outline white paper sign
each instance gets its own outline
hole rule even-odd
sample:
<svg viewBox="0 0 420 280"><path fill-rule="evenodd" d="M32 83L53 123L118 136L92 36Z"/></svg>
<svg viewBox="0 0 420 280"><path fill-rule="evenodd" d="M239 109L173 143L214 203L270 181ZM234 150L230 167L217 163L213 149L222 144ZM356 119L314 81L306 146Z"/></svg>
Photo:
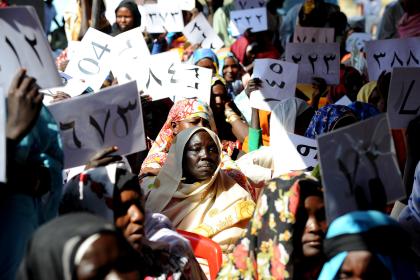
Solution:
<svg viewBox="0 0 420 280"><path fill-rule="evenodd" d="M26 68L28 76L36 77L38 85L42 88L49 88L61 85L61 81L51 54L51 49L46 39L45 34L33 7L27 6L19 7L4 8L0 9L0 86L5 89L8 89L14 76L17 72L19 68Z"/></svg>
<svg viewBox="0 0 420 280"><path fill-rule="evenodd" d="M231 31L232 36L238 36L244 33L247 29L251 29L252 32L264 31L268 29L267 16L267 9L264 7L260 8L232 11L230 13L230 20L229 27Z"/></svg>
<svg viewBox="0 0 420 280"><path fill-rule="evenodd" d="M234 3L235 10L240 10L249 9L258 8L266 6L266 1L264 0L235 0Z"/></svg>
<svg viewBox="0 0 420 280"><path fill-rule="evenodd" d="M346 51L350 52L355 48L361 51L365 49L366 42L371 41L372 39L371 35L367 33L364 33L354 32L347 38L346 43Z"/></svg>
<svg viewBox="0 0 420 280"><path fill-rule="evenodd" d="M272 107L279 101L294 96L296 87L298 71L298 65L296 64L274 59L256 59L254 65L253 78L259 78L262 82L262 89L253 92L250 96L251 106L259 109L271 111Z"/></svg>
<svg viewBox="0 0 420 280"><path fill-rule="evenodd" d="M176 100L180 100L180 99L197 97L197 98L210 104L211 88L212 74L212 70L210 69L188 64L183 64L179 63L170 67L169 73L170 71L172 75L169 81L169 86L176 94Z"/></svg>
<svg viewBox="0 0 420 280"><path fill-rule="evenodd" d="M206 19L202 13L201 13L196 17L189 23L184 27L183 33L187 38L190 43L195 44L201 44L201 47L205 48L218 49L223 48L224 43L213 29Z"/></svg>
<svg viewBox="0 0 420 280"><path fill-rule="evenodd" d="M382 205L404 197L404 189L396 158L391 133L385 113L353 125L322 135L317 138L321 168L326 204L327 220L330 222L336 218L350 211L372 209L377 205Z"/></svg>
<svg viewBox="0 0 420 280"><path fill-rule="evenodd" d="M340 52L338 43L286 43L286 61L295 63L299 65L298 78L298 83L312 84L312 77L320 77L325 79L328 84L332 85L339 84L340 64Z"/></svg>
<svg viewBox="0 0 420 280"><path fill-rule="evenodd" d="M146 149L141 106L140 100L135 81L122 85L107 88L100 92L95 94L84 95L62 102L50 105L49 108L60 128L60 134L62 139L65 158L64 168L68 168L82 165L86 163L90 157L96 153L99 149L115 145L119 147L118 154L128 154Z"/></svg>
<svg viewBox="0 0 420 280"><path fill-rule="evenodd" d="M334 43L335 39L335 33L334 28L322 28L308 27L296 26L295 29L293 40L293 42L298 43Z"/></svg>
<svg viewBox="0 0 420 280"><path fill-rule="evenodd" d="M6 182L6 103L5 94L3 88L0 87L0 182Z"/></svg>
<svg viewBox="0 0 420 280"><path fill-rule="evenodd" d="M139 81L147 74L149 58L150 58L150 53L141 31L139 27L120 34L113 39L112 49L111 53L112 57L112 67L111 69L113 74L117 79L119 84L127 83L133 80L137 80Z"/></svg>
<svg viewBox="0 0 420 280"><path fill-rule="evenodd" d="M144 19L144 25L148 33L154 33L177 32L182 32L184 25L182 14L182 11L178 8L172 5L168 5L148 4L149 5L139 6L142 17L142 22Z"/></svg>
<svg viewBox="0 0 420 280"><path fill-rule="evenodd" d="M92 28L89 28L82 40L77 52L66 68L65 72L74 78L78 78L86 81L87 84L95 91L99 90L110 71L112 58L111 54L111 50L113 37Z"/></svg>
<svg viewBox="0 0 420 280"><path fill-rule="evenodd" d="M339 99L339 100L335 102L335 105L340 105L347 106L351 104L353 102L346 96L348 95L344 95L344 96Z"/></svg>
<svg viewBox="0 0 420 280"><path fill-rule="evenodd" d="M391 128L396 129L406 128L411 120L420 115L420 68L393 68L388 96L387 111Z"/></svg>
<svg viewBox="0 0 420 280"><path fill-rule="evenodd" d="M146 75L143 75L142 79L139 81L140 87L146 94L150 95L154 101L157 100L169 97L169 98L173 99L176 94L169 84L171 79L173 75L173 65L182 62L177 51L169 51L150 56L150 60L148 64L149 68L147 70Z"/></svg>
<svg viewBox="0 0 420 280"><path fill-rule="evenodd" d="M317 145L316 140L293 134L289 133L285 133L280 138L276 145L271 146L273 150L274 168L274 176L279 175L287 173L291 171L302 170L312 171L318 162L317 155Z"/></svg>
<svg viewBox="0 0 420 280"><path fill-rule="evenodd" d="M420 37L415 37L413 38L397 39L377 40L366 42L366 48L369 79L372 80L377 80L383 70L390 71L395 67L420 67Z"/></svg>
<svg viewBox="0 0 420 280"><path fill-rule="evenodd" d="M161 5L174 5L180 9L183 10L190 11L195 8L195 0L158 0L158 4Z"/></svg>

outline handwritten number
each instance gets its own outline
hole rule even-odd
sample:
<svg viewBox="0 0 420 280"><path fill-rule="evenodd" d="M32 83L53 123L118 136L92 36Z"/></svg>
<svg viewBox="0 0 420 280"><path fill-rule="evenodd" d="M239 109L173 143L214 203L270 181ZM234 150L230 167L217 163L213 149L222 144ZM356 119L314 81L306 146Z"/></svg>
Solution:
<svg viewBox="0 0 420 280"><path fill-rule="evenodd" d="M302 144L298 144L300 145L297 145L297 150L299 154L305 157L308 156L311 151L312 150L317 151L317 148L315 147L310 146ZM314 159L317 159L317 155L315 155Z"/></svg>
<svg viewBox="0 0 420 280"><path fill-rule="evenodd" d="M89 116L89 121L92 126L97 130L100 135L102 139L102 142L104 142L105 135L106 129L110 116L110 112L108 109L105 119L103 128L102 130L95 118L91 116Z"/></svg>
<svg viewBox="0 0 420 280"><path fill-rule="evenodd" d="M410 63L412 58L414 60L416 64L419 64L419 60L415 57L411 50L410 49L410 54L408 59L407 62L407 67Z"/></svg>
<svg viewBox="0 0 420 280"><path fill-rule="evenodd" d="M415 115L417 114L420 108L420 107L414 110L409 110L405 108L406 104L412 90L415 83L415 80L412 80L409 86L407 91L404 95L404 99L399 111L399 114L402 114ZM404 86L402 89L402 93L404 90Z"/></svg>
<svg viewBox="0 0 420 280"><path fill-rule="evenodd" d="M78 67L81 72L88 75L93 75L99 73L100 69L100 68L97 61L93 59L89 58L85 58L81 60L80 60L78 64ZM92 71L86 70L86 68L81 65L83 61L89 62L95 66L96 66L96 71Z"/></svg>
<svg viewBox="0 0 420 280"><path fill-rule="evenodd" d="M302 57L302 55L298 55L294 56L292 54L292 59L295 64L297 64L301 61Z"/></svg>
<svg viewBox="0 0 420 280"><path fill-rule="evenodd" d="M62 131L71 130L69 129L73 130L72 133L73 141L76 146L76 147L81 148L82 144L80 140L78 138L75 131L75 121L72 121L68 123L61 123L60 121L60 130Z"/></svg>
<svg viewBox="0 0 420 280"><path fill-rule="evenodd" d="M30 39L26 36L24 36L25 40L31 47L38 59L41 65L43 66L43 64L40 56L35 47L37 44L36 35L35 38L32 40Z"/></svg>
<svg viewBox="0 0 420 280"><path fill-rule="evenodd" d="M123 120L126 131L126 135L124 136L127 136L129 132L129 128L128 121L126 115L127 112L134 110L137 108L137 100L135 100L133 104L130 101L127 106L128 107L122 107L118 105L117 109L117 113L120 117Z"/></svg>
<svg viewBox="0 0 420 280"><path fill-rule="evenodd" d="M149 75L148 80L146 84L146 87L149 88L150 83L151 79L151 75L153 78L156 82L157 83L161 86L162 86L162 81L156 77L150 68L149 69Z"/></svg>
<svg viewBox="0 0 420 280"><path fill-rule="evenodd" d="M168 74L172 74L170 81L172 83L176 83L179 81L175 79L174 80L174 76L176 72L174 68L174 63L172 63L169 68L168 70Z"/></svg>
<svg viewBox="0 0 420 280"><path fill-rule="evenodd" d="M329 61L334 61L336 59L336 55L328 55L330 56L325 55L324 57L324 61L326 66L327 72L328 75L329 73Z"/></svg>
<svg viewBox="0 0 420 280"><path fill-rule="evenodd" d="M309 54L308 59L310 62L312 67L313 73L314 75L315 73L315 62L317 61L318 57L318 55L310 55Z"/></svg>
<svg viewBox="0 0 420 280"><path fill-rule="evenodd" d="M395 62L395 58L397 60L401 67L402 65L403 67L403 63L401 59L400 59L396 53L397 52L394 52L394 56L392 61L391 63L391 67L393 67Z"/></svg>
<svg viewBox="0 0 420 280"><path fill-rule="evenodd" d="M373 56L378 65L379 68L381 68L381 65L380 58L383 58L387 55L384 53L377 53L379 54L374 54Z"/></svg>
<svg viewBox="0 0 420 280"><path fill-rule="evenodd" d="M110 48L109 50L108 45L107 43L105 46L103 46L95 42L92 42L92 46L95 53L97 59L100 60L104 53L106 52L110 52ZM98 49L102 50L100 54L99 55L96 48L100 48Z"/></svg>
<svg viewBox="0 0 420 280"><path fill-rule="evenodd" d="M5 41L7 45L11 48L15 55L18 61L20 66L22 66L22 64L19 56L14 46L7 36L6 35Z"/></svg>

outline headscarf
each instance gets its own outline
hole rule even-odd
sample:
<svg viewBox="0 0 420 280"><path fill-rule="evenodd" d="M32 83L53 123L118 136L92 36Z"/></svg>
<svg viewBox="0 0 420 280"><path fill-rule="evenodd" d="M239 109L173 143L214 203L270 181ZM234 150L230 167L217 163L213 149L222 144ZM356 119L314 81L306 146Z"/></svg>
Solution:
<svg viewBox="0 0 420 280"><path fill-rule="evenodd" d="M134 263L136 254L121 234L117 232L112 223L106 221L99 217L85 213L76 213L62 216L57 218L41 227L34 235L29 244L26 255L20 267L17 279L62 279L67 280L76 279L77 260L76 255L82 254L83 258L82 248L87 246L87 242L92 243L91 239L102 233L110 233L117 236L122 245L130 252L124 262Z"/></svg>
<svg viewBox="0 0 420 280"><path fill-rule="evenodd" d="M353 112L359 121L360 120L365 120L369 118L377 115L380 113L378 109L374 106L372 104L356 101L348 105L347 105Z"/></svg>
<svg viewBox="0 0 420 280"><path fill-rule="evenodd" d="M141 24L141 15L139 11L136 3L132 0L123 0L117 7L115 10L115 15L116 15L119 9L123 7L129 9L133 17L133 28L139 27ZM112 25L112 35L115 36L119 34L121 32L116 22Z"/></svg>
<svg viewBox="0 0 420 280"><path fill-rule="evenodd" d="M178 122L189 118L200 117L208 120L213 130L217 129L216 128L211 110L207 104L195 98L187 99L181 100L175 103L169 112L167 120L160 131L147 156L142 165L142 169L146 167L157 168L161 168L166 160L167 154L171 146L174 136L171 124L173 122Z"/></svg>
<svg viewBox="0 0 420 280"><path fill-rule="evenodd" d="M362 86L362 87L357 95L357 101L368 103L369 97L374 89L376 88L377 84L377 82L375 81L371 81Z"/></svg>
<svg viewBox="0 0 420 280"><path fill-rule="evenodd" d="M371 210L372 211L357 211L346 214L333 221L329 227L324 245L324 251L329 261L325 264L318 279L328 280L336 279L338 273L349 252L362 250L374 253L389 271L392 275L392 279L416 279L414 270L405 260L409 254L408 250L409 246L410 238L397 222L388 216L380 212Z"/></svg>
<svg viewBox="0 0 420 280"><path fill-rule="evenodd" d="M178 134L168 154L167 160L156 178L147 178L143 180L142 186L146 199L146 210L153 212L160 212L167 216L173 223L176 228L197 233L210 238L222 245L222 249L227 250L230 244L242 234L242 229L237 228L238 223L248 221L254 211L255 205L250 194L241 187L221 169L222 153L220 140L214 132L204 127L193 127L184 130ZM185 146L193 135L200 131L204 131L209 134L217 146L220 157L219 165L211 178L203 182L188 184L182 182L183 171L182 166Z"/></svg>
<svg viewBox="0 0 420 280"><path fill-rule="evenodd" d="M413 185L412 192L408 200L408 204L402 211L397 221L408 231L412 238L412 250L416 253L417 257L420 257L420 238L419 234L420 230L420 164L417 164L415 172Z"/></svg>
<svg viewBox="0 0 420 280"><path fill-rule="evenodd" d="M404 13L398 24L397 30L399 35L399 38L404 38L415 37L420 36L420 13L419 13L412 15L408 15L408 13Z"/></svg>
<svg viewBox="0 0 420 280"><path fill-rule="evenodd" d="M245 59L246 55L247 48L250 44L251 43L248 38L244 36L240 36L232 45L231 47L231 51L236 57L239 61L240 63L244 64Z"/></svg>
<svg viewBox="0 0 420 280"><path fill-rule="evenodd" d="M314 139L318 136L322 134L333 130L336 124L341 120L345 118L352 118L357 119L353 112L349 107L345 106L332 104L329 104L316 111L305 133L305 137Z"/></svg>
<svg viewBox="0 0 420 280"><path fill-rule="evenodd" d="M174 136L171 124L173 122L181 121L193 117L200 117L208 120L213 131L217 131L212 111L207 104L197 99L193 98L194 99L186 99L176 102L171 109L169 113L166 121L159 133L148 154L141 167L141 172L145 168L149 167L152 168L161 168L166 161L168 152L171 146ZM235 162L227 155L223 154L222 163L222 169L241 186L251 194L255 200L256 198L255 188L251 186L245 175L241 172Z"/></svg>
<svg viewBox="0 0 420 280"><path fill-rule="evenodd" d="M195 65L201 60L205 58L212 60L216 70L218 69L218 59L216 55L211 49L207 48L198 48L200 49L196 49L193 54L193 64ZM216 73L218 72L217 70Z"/></svg>
<svg viewBox="0 0 420 280"><path fill-rule="evenodd" d="M296 118L308 109L309 107L306 102L301 99L295 97L291 97L283 100L278 103L273 109L271 113L270 124L270 143L274 145L278 145L284 133L294 133L295 127Z"/></svg>
<svg viewBox="0 0 420 280"><path fill-rule="evenodd" d="M257 207L244 235L238 242L232 254L229 255L227 261L221 270L218 275L218 279L294 279L294 266L296 263L296 254L305 225L302 205L307 197L313 195L322 197L322 191L319 182L301 172L294 172L279 177L268 182L258 202Z"/></svg>
<svg viewBox="0 0 420 280"><path fill-rule="evenodd" d="M223 71L225 63L225 59L228 58L232 58L235 62L235 63L239 64L239 62L235 55L229 50L226 50L222 52L218 52L217 54L219 69L219 74L222 78L224 76Z"/></svg>

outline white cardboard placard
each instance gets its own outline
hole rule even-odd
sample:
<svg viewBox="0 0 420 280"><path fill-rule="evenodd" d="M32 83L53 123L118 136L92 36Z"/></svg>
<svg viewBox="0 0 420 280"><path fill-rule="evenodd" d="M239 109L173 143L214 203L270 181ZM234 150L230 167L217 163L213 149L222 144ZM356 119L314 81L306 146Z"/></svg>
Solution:
<svg viewBox="0 0 420 280"><path fill-rule="evenodd" d="M98 93L94 94L83 95L75 98L51 105L48 107L60 127L60 134L62 139L65 158L64 168L68 168L82 165L86 163L90 157L94 155L99 149L115 145L119 147L118 154L128 154L146 149L141 105L135 81L129 83L107 88Z"/></svg>
<svg viewBox="0 0 420 280"><path fill-rule="evenodd" d="M171 5L147 4L148 5L138 6L142 16L142 22L144 19L144 24L145 28L148 33L154 33L177 32L182 32L184 25L182 14L182 11L178 7Z"/></svg>
<svg viewBox="0 0 420 280"><path fill-rule="evenodd" d="M127 83L133 80L140 81L147 72L148 68L147 64L150 57L150 53L139 26L137 28L124 32L115 37L114 37L111 51L112 59L112 65L111 69L113 74L117 79L119 84Z"/></svg>
<svg viewBox="0 0 420 280"><path fill-rule="evenodd" d="M8 89L14 76L17 72L19 68L26 68L28 76L35 77L40 88L48 88L61 86L61 81L55 63L51 54L51 49L46 39L45 34L33 7L27 6L13 7L0 9L0 84L5 90Z"/></svg>
<svg viewBox="0 0 420 280"><path fill-rule="evenodd" d="M293 40L294 43L334 43L335 39L335 33L334 28L322 28L308 27L296 26L295 29Z"/></svg>
<svg viewBox="0 0 420 280"><path fill-rule="evenodd" d="M172 76L169 81L169 86L176 94L175 100L178 100L188 98L192 98L197 97L197 98L210 104L211 91L212 73L211 69L201 67L194 65L178 63L173 65L170 69Z"/></svg>
<svg viewBox="0 0 420 280"><path fill-rule="evenodd" d="M411 120L420 115L420 68L408 68L394 68L392 73L388 96L387 111L391 129L397 129L406 128Z"/></svg>
<svg viewBox="0 0 420 280"><path fill-rule="evenodd" d="M64 72L74 78L83 79L94 91L98 91L101 87L105 79L108 75L110 71L112 58L111 53L113 37L97 30L92 28L89 28L81 42L77 47L77 51L74 56L69 62Z"/></svg>
<svg viewBox="0 0 420 280"><path fill-rule="evenodd" d="M190 11L195 8L195 0L158 0L157 4L158 3L160 5L173 5L177 7L182 10L189 11Z"/></svg>
<svg viewBox="0 0 420 280"><path fill-rule="evenodd" d="M140 89L150 96L154 101L157 100L169 97L169 98L173 99L176 94L173 88L170 87L170 81L173 76L173 69L174 65L181 62L178 51L169 51L150 56L147 69L145 75L141 76L138 82Z"/></svg>
<svg viewBox="0 0 420 280"><path fill-rule="evenodd" d="M338 43L286 43L286 61L298 64L299 65L298 78L298 83L312 84L312 77L320 77L326 79L327 84L334 85L339 84L340 64L340 52Z"/></svg>
<svg viewBox="0 0 420 280"><path fill-rule="evenodd" d="M391 134L386 115L382 114L350 126L322 135L317 138L326 206L327 219L329 223L336 218L350 211L371 209L372 198L378 200L382 198L389 203L404 197L404 189L397 163ZM369 185L370 180L379 179L384 187Z"/></svg>
<svg viewBox="0 0 420 280"><path fill-rule="evenodd" d="M238 36L244 33L247 29L251 29L252 32L264 31L268 29L267 16L267 9L264 7L261 8L249 9L244 10L230 11L230 18L229 27L231 31L232 36Z"/></svg>
<svg viewBox="0 0 420 280"><path fill-rule="evenodd" d="M358 32L354 32L347 38L346 43L346 51L351 52L355 46L360 51L365 49L366 42L370 41L372 40L372 36L370 34L366 33Z"/></svg>
<svg viewBox="0 0 420 280"><path fill-rule="evenodd" d="M344 96L340 98L340 99L335 102L335 105L340 105L347 106L351 104L353 102L347 97L349 96L345 95Z"/></svg>
<svg viewBox="0 0 420 280"><path fill-rule="evenodd" d="M391 71L392 68L397 67L420 67L420 37L412 37L414 38L379 40L377 40L366 42L366 48L369 80L377 80L382 71Z"/></svg>
<svg viewBox="0 0 420 280"><path fill-rule="evenodd" d="M251 106L259 109L271 111L272 107L279 101L295 95L298 71L298 65L296 64L274 59L256 59L254 65L253 78L259 78L262 82L262 89L253 92L250 96Z"/></svg>
<svg viewBox="0 0 420 280"><path fill-rule="evenodd" d="M0 87L0 182L6 182L6 150L6 102L5 95L4 91L2 87Z"/></svg>
<svg viewBox="0 0 420 280"><path fill-rule="evenodd" d="M258 8L266 6L266 1L264 0L235 0L234 3L235 10L240 10L249 9Z"/></svg>
<svg viewBox="0 0 420 280"><path fill-rule="evenodd" d="M223 47L224 43L213 29L206 19L202 13L201 13L185 26L183 33L192 44L201 44L201 47L206 48L219 49Z"/></svg>
<svg viewBox="0 0 420 280"><path fill-rule="evenodd" d="M274 176L284 174L291 171L302 170L312 170L318 164L317 153L318 152L316 140L304 137L299 135L288 133L282 133L276 145L271 146L273 151L274 165Z"/></svg>

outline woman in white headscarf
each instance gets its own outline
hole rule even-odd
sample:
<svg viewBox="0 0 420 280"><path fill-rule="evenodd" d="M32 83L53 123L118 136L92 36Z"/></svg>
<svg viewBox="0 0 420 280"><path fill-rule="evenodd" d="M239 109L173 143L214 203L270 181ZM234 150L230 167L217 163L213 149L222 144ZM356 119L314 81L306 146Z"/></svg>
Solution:
<svg viewBox="0 0 420 280"><path fill-rule="evenodd" d="M241 187L221 169L221 146L220 141L216 134L207 128L199 127L185 129L176 136L169 151L167 159L158 175L144 178L141 183L145 196L145 209L152 212L159 212L167 216L176 228L196 233L209 238L218 243L225 254L230 252L234 247L236 241L242 234L254 210L255 205L250 194Z"/></svg>

